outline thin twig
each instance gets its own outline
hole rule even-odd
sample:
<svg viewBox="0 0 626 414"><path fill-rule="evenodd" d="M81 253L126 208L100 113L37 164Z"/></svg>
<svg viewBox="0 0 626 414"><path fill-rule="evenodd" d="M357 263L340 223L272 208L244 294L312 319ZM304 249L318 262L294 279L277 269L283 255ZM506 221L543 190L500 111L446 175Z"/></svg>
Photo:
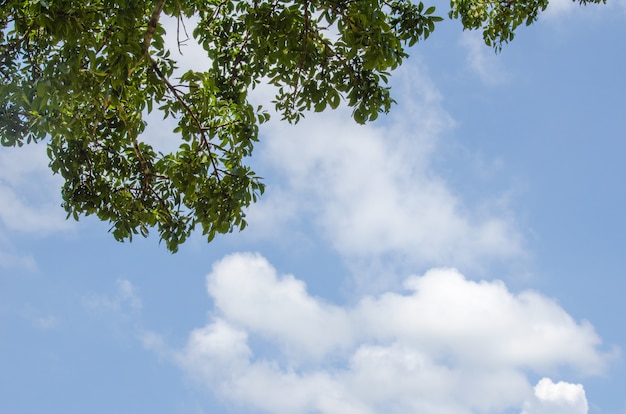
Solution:
<svg viewBox="0 0 626 414"><path fill-rule="evenodd" d="M204 128L203 127L192 108L186 103L177 90L170 82L157 65L157 62L153 60L151 56L148 56L151 66L155 72L181 105L191 118L196 127L201 138L201 141L208 151L212 166L214 170L214 173L219 183L221 180L218 173L218 168L216 164L210 148L210 145L206 137Z"/></svg>
<svg viewBox="0 0 626 414"><path fill-rule="evenodd" d="M307 53L309 37L309 2L305 0L304 9L304 23L303 42L304 40L303 50L300 59L299 65L297 70L295 82L293 90L292 99L292 112L295 108L299 85L302 74Z"/></svg>
<svg viewBox="0 0 626 414"><path fill-rule="evenodd" d="M181 48L182 45L189 40L189 35L186 28L184 21L180 13L177 17L177 44L178 50L181 55L183 55ZM180 39L180 33L181 21L182 23L182 27L186 37L186 39L182 41Z"/></svg>

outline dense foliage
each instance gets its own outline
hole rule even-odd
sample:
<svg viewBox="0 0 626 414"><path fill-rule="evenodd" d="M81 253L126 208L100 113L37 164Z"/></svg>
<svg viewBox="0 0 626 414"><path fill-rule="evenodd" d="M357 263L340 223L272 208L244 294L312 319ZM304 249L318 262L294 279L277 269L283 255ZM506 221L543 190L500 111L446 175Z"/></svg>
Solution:
<svg viewBox="0 0 626 414"><path fill-rule="evenodd" d="M305 111L335 108L343 102L353 108L354 121L364 123L389 110L393 102L387 83L389 74L407 57L406 48L428 37L442 18L434 15L435 7L403 0L51 0L0 0L0 139L4 147L39 141L47 142L51 169L65 179L62 191L64 209L73 217L93 214L111 223L113 236L120 241L156 228L169 249L174 252L197 225L210 240L217 234L246 227L244 210L263 193L263 184L245 162L258 138L258 128L270 115L249 103L248 92L263 81L276 87L275 107L286 121L297 122ZM466 29L482 29L486 43L497 48L512 39L516 26L532 23L547 5L548 0L451 0L450 17L460 19ZM194 25L192 33L213 64L205 72L189 71L174 79L175 64L165 43L164 16L179 22L177 37L186 36L185 23ZM180 146L175 153L159 154L142 137L146 126L145 115L155 109L176 120Z"/></svg>

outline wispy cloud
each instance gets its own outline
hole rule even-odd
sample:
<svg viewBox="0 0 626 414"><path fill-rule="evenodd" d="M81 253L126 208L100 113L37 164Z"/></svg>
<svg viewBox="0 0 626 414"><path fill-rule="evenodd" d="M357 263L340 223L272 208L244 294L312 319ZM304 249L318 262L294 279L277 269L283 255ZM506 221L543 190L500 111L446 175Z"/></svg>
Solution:
<svg viewBox="0 0 626 414"><path fill-rule="evenodd" d="M545 16L549 17L553 17L567 13L568 13L580 7L581 7L577 2L569 0L551 0L545 12Z"/></svg>
<svg viewBox="0 0 626 414"><path fill-rule="evenodd" d="M37 265L35 257L32 253L21 251L15 245L13 241L16 235L26 234L30 236L41 237L60 232L66 232L73 227L71 222L65 220L65 213L61 207L60 188L61 184L58 176L54 177L48 167L48 159L45 152L47 147L43 144L33 144L18 148L2 148L0 155L0 268L11 269L21 269L29 271L37 271Z"/></svg>
<svg viewBox="0 0 626 414"><path fill-rule="evenodd" d="M533 389L527 375L557 374L563 367L587 376L605 371L609 356L598 349L602 343L589 323L576 321L552 300L532 291L512 294L502 282L471 282L454 269L434 269L421 276L410 276L404 283L405 291L364 297L352 306L338 306L309 295L303 282L291 275L281 276L261 255L236 253L215 264L207 278L208 290L217 308L207 325L192 332L185 348L175 353L174 358L186 372L213 392L255 412L290 413L404 413L408 412L465 414L523 409L525 414L559 413L564 411L545 411L552 407L569 407L572 413L587 413L583 386L543 379ZM275 351L259 356L250 341L262 341Z"/></svg>
<svg viewBox="0 0 626 414"><path fill-rule="evenodd" d="M523 254L522 241L514 223L504 210L486 215L466 204L430 166L440 135L455 123L441 107L441 98L423 70L417 64L396 74L404 88L395 91L399 104L388 118L372 125L360 126L351 121L349 111L344 109L322 114L310 114L296 127L277 122L266 126L260 156L278 180L273 182L259 205L251 208L249 216L252 233L258 228L276 236L300 221L312 222L334 249L347 258L358 260L393 255L413 264L468 266Z"/></svg>
<svg viewBox="0 0 626 414"><path fill-rule="evenodd" d="M49 316L44 316L32 319L33 325L38 328L42 330L50 330L54 329L58 327L60 322L58 318L54 316L48 315Z"/></svg>
<svg viewBox="0 0 626 414"><path fill-rule="evenodd" d="M466 59L469 67L479 78L485 84L489 86L493 86L502 84L508 82L508 76L501 59L498 58L493 49L485 45L481 31L463 31L460 38L460 44L466 49L467 55Z"/></svg>
<svg viewBox="0 0 626 414"><path fill-rule="evenodd" d="M0 243L0 268L9 269L23 269L32 272L39 270L37 264L32 254L25 254L17 252L15 250ZM3 248L8 250L2 251Z"/></svg>
<svg viewBox="0 0 626 414"><path fill-rule="evenodd" d="M33 144L18 148L4 148L0 154L0 225L7 230L22 232L37 235L44 235L60 231L68 230L72 223L65 220L65 213L61 207L60 190L61 182L59 177L54 177L48 167L49 160L46 155L46 146L42 144Z"/></svg>
<svg viewBox="0 0 626 414"><path fill-rule="evenodd" d="M35 306L27 304L15 310L17 315L22 319L28 322L33 327L40 331L52 331L57 329L62 326L62 318L52 313L48 310L40 309Z"/></svg>
<svg viewBox="0 0 626 414"><path fill-rule="evenodd" d="M141 310L142 306L142 300L137 294L134 286L130 281L123 279L118 279L116 282L116 292L112 295L94 295L83 298L83 303L91 309L112 312L133 312Z"/></svg>
<svg viewBox="0 0 626 414"><path fill-rule="evenodd" d="M581 5L579 1L565 0L550 0L547 10L541 15L550 21L553 21L574 15L587 19L591 17L594 18L600 14L609 11L609 13L615 12L615 6L622 12L626 12L626 0L620 0L610 1L605 4L597 4L589 3L586 5Z"/></svg>

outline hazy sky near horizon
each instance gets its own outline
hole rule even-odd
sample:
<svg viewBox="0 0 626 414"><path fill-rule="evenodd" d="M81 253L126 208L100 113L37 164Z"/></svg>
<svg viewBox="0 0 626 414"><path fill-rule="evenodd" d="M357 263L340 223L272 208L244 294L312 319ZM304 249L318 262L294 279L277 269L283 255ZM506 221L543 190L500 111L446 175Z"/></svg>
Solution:
<svg viewBox="0 0 626 414"><path fill-rule="evenodd" d="M483 44L479 33L462 31L459 21L442 21L430 38L410 50L411 57L392 76L392 93L397 101L390 114L366 126L355 125L347 108L309 115L295 127L275 118L264 126L251 163L268 185L263 198L248 211L249 227L243 232L219 237L210 244L196 234L172 256L155 236L118 244L95 217L66 222L59 198L60 180L49 172L44 145L0 149L0 413L160 413L483 414L626 414L625 322L626 192L626 48L626 1L582 7L565 0L553 2L535 25L520 29L516 38L497 55ZM169 149L176 138L156 116L147 127L150 141ZM182 59L185 65L204 65L191 45ZM269 97L263 88L254 94L260 103ZM440 16L447 12L447 2L437 2Z"/></svg>

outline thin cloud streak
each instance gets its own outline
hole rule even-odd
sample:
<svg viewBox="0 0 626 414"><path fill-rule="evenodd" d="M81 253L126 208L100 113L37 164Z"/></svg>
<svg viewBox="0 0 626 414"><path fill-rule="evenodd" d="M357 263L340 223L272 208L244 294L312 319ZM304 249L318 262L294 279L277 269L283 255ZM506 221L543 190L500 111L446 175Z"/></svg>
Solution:
<svg viewBox="0 0 626 414"><path fill-rule="evenodd" d="M137 312L141 310L143 306L141 298L138 295L134 286L129 280L123 279L118 279L116 282L116 291L114 295L94 295L83 298L84 305L91 309L100 311L113 312L117 313L120 312L124 313L133 312Z"/></svg>
<svg viewBox="0 0 626 414"><path fill-rule="evenodd" d="M460 38L460 44L467 50L467 63L469 67L479 78L486 86L495 86L505 84L509 79L505 69L492 48L485 44L480 31L463 31Z"/></svg>

